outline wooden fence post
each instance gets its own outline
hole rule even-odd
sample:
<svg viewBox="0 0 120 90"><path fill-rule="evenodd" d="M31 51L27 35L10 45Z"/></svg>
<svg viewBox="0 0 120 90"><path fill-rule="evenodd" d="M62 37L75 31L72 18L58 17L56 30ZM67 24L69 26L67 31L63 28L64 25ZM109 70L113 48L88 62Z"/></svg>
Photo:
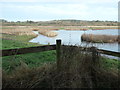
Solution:
<svg viewBox="0 0 120 90"><path fill-rule="evenodd" d="M95 63L97 58L97 51L96 47L92 47L92 59L93 63Z"/></svg>
<svg viewBox="0 0 120 90"><path fill-rule="evenodd" d="M96 47L92 47L92 58L91 71L91 75L92 79L91 77L92 81L92 85L94 85L91 87L96 87L97 85L97 84L96 81L97 83L96 77L96 73L94 72L94 68L96 68L96 66L98 63L98 55L97 48Z"/></svg>
<svg viewBox="0 0 120 90"><path fill-rule="evenodd" d="M60 69L60 65L61 59L60 61L61 57L60 59L61 55L61 40L59 39L60 40L56 40L56 48L57 60L57 68Z"/></svg>

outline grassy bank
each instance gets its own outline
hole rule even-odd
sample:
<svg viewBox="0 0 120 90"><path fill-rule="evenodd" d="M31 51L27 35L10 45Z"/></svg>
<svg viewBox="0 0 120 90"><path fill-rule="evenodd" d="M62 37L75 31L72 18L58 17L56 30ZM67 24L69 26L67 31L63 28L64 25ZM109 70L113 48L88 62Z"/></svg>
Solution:
<svg viewBox="0 0 120 90"><path fill-rule="evenodd" d="M2 49L8 49L21 48L34 46L38 46L37 45L23 42L18 41L14 40L12 40L2 39Z"/></svg>
<svg viewBox="0 0 120 90"><path fill-rule="evenodd" d="M47 52L33 53L21 55L17 55L13 56L2 57L3 69L4 71L9 72L10 72L19 66L21 63L22 62L26 64L30 67L34 68L35 67L41 66L42 64L52 62L50 63L55 62L55 57L56 57L55 53L57 52L53 51L49 51ZM31 39L35 37L31 35L28 36L26 35L19 36L21 35L13 35L3 34L2 37L2 48L0 49L9 49L20 48L29 47L36 46L40 46L40 44L28 42Z"/></svg>

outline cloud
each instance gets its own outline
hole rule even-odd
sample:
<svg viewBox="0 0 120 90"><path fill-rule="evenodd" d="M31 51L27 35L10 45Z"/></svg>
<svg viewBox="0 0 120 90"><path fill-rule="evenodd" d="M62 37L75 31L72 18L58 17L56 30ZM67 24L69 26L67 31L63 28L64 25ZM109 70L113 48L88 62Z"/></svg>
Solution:
<svg viewBox="0 0 120 90"><path fill-rule="evenodd" d="M1 2L38 2L40 0L1 0Z"/></svg>
<svg viewBox="0 0 120 90"><path fill-rule="evenodd" d="M22 10L23 12L34 13L34 12L38 14L39 13L43 12L46 13L44 12L48 13L62 15L75 15L76 14L77 15L81 13L81 14L84 13L85 13L86 9L87 9L89 8L85 5L81 4L82 5L78 4L66 4L68 5L64 4L60 4L58 5L52 4L48 5L50 4L46 5L34 5L30 6L32 5L28 6L16 5L14 5L8 4L10 5L5 5L7 6L3 5L4 10L5 9L9 8L9 11L16 9L17 10Z"/></svg>
<svg viewBox="0 0 120 90"><path fill-rule="evenodd" d="M118 0L88 0L90 1L83 0L38 0L30 0L27 2L29 0L10 0L8 1L13 1L26 2L28 3L1 3L2 9L3 18L15 19L19 20L23 19L40 20L60 19L78 19L95 20L113 20L117 20L117 9L114 5L118 4L115 2L113 2ZM47 2L60 1L61 3L29 3L34 1L42 2ZM79 2L81 1L81 3L71 3L74 2ZM64 3L61 1L68 2L70 3ZM5 1L5 0L3 0L1 1ZM103 2L105 3L102 3ZM7 0L6 1L7 2Z"/></svg>
<svg viewBox="0 0 120 90"><path fill-rule="evenodd" d="M98 3L103 2L101 3L105 2L104 3L108 2L106 3L114 2L118 2L120 0L1 0L1 2L84 2L88 3L86 2L93 3Z"/></svg>

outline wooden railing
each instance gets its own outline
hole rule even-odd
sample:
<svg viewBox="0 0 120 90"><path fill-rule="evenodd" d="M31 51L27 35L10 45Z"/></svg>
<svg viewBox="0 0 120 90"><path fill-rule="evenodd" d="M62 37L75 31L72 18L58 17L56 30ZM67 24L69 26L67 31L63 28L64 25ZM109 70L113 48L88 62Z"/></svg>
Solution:
<svg viewBox="0 0 120 90"><path fill-rule="evenodd" d="M2 52L2 56L9 56L22 54L33 53L47 51L52 50L56 50L56 45L46 45L44 46L31 47L25 48L11 49L4 50L0 50Z"/></svg>
<svg viewBox="0 0 120 90"><path fill-rule="evenodd" d="M24 48L12 49L0 50L1 53L2 51L2 56L1 54L2 58L4 56L9 56L22 54L33 53L47 51L52 50L56 50L57 54L57 59L59 59L60 55L61 51L60 53L61 49L60 51L61 47L60 49L61 45L61 40L56 40L56 45L50 45L40 46L32 47ZM97 49L97 50L99 53L108 55L120 57L120 52L117 52L100 49ZM92 52L94 51L90 48L84 48L89 50L88 51ZM67 46L69 45L65 45L63 46ZM78 46L74 46L72 47L76 47ZM82 46L81 48L83 48ZM84 52L84 49L83 50Z"/></svg>

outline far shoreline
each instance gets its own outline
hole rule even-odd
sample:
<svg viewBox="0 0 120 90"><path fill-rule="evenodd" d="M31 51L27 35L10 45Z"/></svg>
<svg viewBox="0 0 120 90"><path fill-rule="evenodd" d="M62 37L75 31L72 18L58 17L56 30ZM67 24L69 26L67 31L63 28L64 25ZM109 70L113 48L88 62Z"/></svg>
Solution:
<svg viewBox="0 0 120 90"><path fill-rule="evenodd" d="M23 30L28 29L30 29L30 31L33 30L39 30L37 31L42 30L98 30L111 29L118 29L118 26L1 26L0 27L2 27L2 30L6 30L10 29L8 30L13 29L25 29Z"/></svg>

